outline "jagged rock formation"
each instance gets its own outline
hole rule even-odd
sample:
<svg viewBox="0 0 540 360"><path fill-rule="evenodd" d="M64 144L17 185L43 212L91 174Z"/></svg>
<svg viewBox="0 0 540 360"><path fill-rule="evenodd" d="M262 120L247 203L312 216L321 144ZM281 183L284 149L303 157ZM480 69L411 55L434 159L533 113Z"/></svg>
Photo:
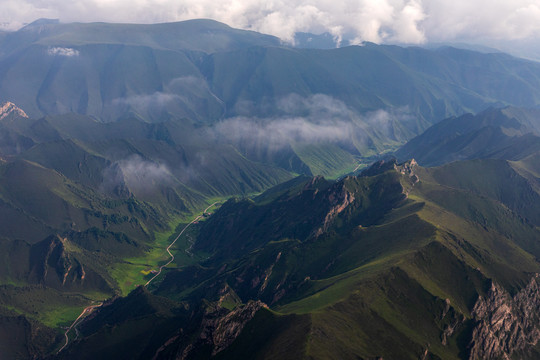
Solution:
<svg viewBox="0 0 540 360"><path fill-rule="evenodd" d="M10 102L7 102L0 106L0 121L4 120L4 119L9 117L7 116L14 116L28 118L27 114L21 109L14 104Z"/></svg>
<svg viewBox="0 0 540 360"><path fill-rule="evenodd" d="M260 309L268 306L260 301L250 301L242 306L238 307L232 311L222 308L215 310L210 310L205 316L201 325L201 332L198 340L194 345L190 345L184 349L182 353L178 358L182 359L186 359L191 356L191 352L204 344L212 346L212 355L215 355L229 346L240 334L244 327L255 315Z"/></svg>
<svg viewBox="0 0 540 360"><path fill-rule="evenodd" d="M32 248L31 253L30 263L32 267L30 277L40 283L47 284L53 286L64 286L69 277L71 282L83 282L86 276L84 267L66 251L65 242L68 240L58 236L51 236L37 244Z"/></svg>
<svg viewBox="0 0 540 360"><path fill-rule="evenodd" d="M354 194L347 189L343 182L339 187L333 191L328 194L328 203L332 206L325 217L323 224L315 233L315 237L319 236L326 232L336 217L355 200Z"/></svg>
<svg viewBox="0 0 540 360"><path fill-rule="evenodd" d="M418 164L415 159L411 159L411 160L398 165L397 162L394 166L396 170L397 171L404 175L408 175L413 182L413 183L417 183L419 180L418 176L415 174L414 169Z"/></svg>
<svg viewBox="0 0 540 360"><path fill-rule="evenodd" d="M540 287L538 283L540 275L536 273L527 286L513 297L505 290L498 285L493 283L486 297L480 297L474 307L472 314L477 323L473 331L469 359L510 359L513 353L520 350L524 350L537 344L540 339L539 316L538 310L540 306Z"/></svg>

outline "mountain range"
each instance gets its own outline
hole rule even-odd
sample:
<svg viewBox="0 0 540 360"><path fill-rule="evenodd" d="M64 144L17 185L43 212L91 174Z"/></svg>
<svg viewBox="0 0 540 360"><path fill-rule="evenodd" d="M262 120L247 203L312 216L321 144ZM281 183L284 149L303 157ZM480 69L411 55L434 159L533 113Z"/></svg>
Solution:
<svg viewBox="0 0 540 360"><path fill-rule="evenodd" d="M481 158L493 158L511 160L519 160L528 156L532 156L540 150L540 133L538 128L540 115L539 109L529 109L510 107L504 108L490 108L476 115L466 114L459 117L451 117L436 124L420 135L411 140L395 153L398 158L405 159L414 157L421 165L434 166L457 160L465 160Z"/></svg>
<svg viewBox="0 0 540 360"><path fill-rule="evenodd" d="M414 161L398 164L394 161L377 163L361 175L332 182L319 177L296 179L251 200L231 199L199 227L193 252L207 255L201 263L171 271L149 291L142 288L106 306L80 328L81 340L61 354L61 358L106 356L122 342L137 343L136 347L113 354L127 358L164 358L351 358L501 358L505 356L536 358L537 350L525 344L536 344L539 322L532 308L538 305L538 285L533 274L538 272L538 193L515 165L504 160L474 160L431 169L418 166ZM152 323L154 336L138 341ZM490 188L477 187L489 178ZM134 314L127 309L139 309Z"/></svg>
<svg viewBox="0 0 540 360"><path fill-rule="evenodd" d="M19 359L209 359L265 358L296 359L534 359L540 356L539 286L540 258L540 64L503 54L442 47L431 49L370 44L332 49L328 38L299 33L298 47L287 46L272 36L232 28L209 19L162 24L61 23L43 18L15 32L0 33L0 250L0 357Z"/></svg>

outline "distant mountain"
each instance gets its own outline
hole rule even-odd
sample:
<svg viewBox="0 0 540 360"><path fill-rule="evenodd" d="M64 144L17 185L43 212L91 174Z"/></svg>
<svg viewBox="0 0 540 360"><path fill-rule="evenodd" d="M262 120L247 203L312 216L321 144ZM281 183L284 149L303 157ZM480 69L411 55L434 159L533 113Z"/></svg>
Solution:
<svg viewBox="0 0 540 360"><path fill-rule="evenodd" d="M209 53L226 50L228 51L240 48L256 45L276 46L280 44L279 38L250 31L234 29L222 23L210 19L189 20L181 22L145 25L141 24L78 23L61 23L57 20L47 19L39 19L11 34L2 47L8 51L27 46L33 43L50 46L61 46L83 44L110 44L146 46L166 50L183 50L200 51Z"/></svg>
<svg viewBox="0 0 540 360"><path fill-rule="evenodd" d="M446 117L480 111L491 105L535 106L540 96L540 65L503 54L486 54L452 48L430 50L412 47L380 46L369 43L337 49L295 49L282 46L277 38L248 31L237 30L211 20L194 20L176 23L148 25L95 23L87 24L67 24L39 21L6 35L0 43L0 98L14 102L33 118L72 112L87 115L106 122L133 117L149 122L172 120L211 126L239 117L258 125L279 123L281 119L300 118L317 127L323 120L350 126L348 139L330 140L353 156L366 157L392 149L420 133L430 125ZM264 151L257 147L241 150L248 156ZM314 117L313 113L323 113L323 119ZM295 149L294 140L287 143Z"/></svg>
<svg viewBox="0 0 540 360"><path fill-rule="evenodd" d="M152 354L160 359L189 358L234 358L278 356L282 358L422 358L498 358L514 356L531 360L539 354L534 340L540 324L536 314L527 310L540 304L540 288L537 279L540 267L536 259L540 252L538 227L540 220L539 177L524 178L515 164L502 160L479 160L471 162L458 162L438 168L422 168L412 161L401 164L394 162L379 163L361 176L330 182L320 178L298 178L252 200L230 200L215 214L202 224L193 251L207 256L200 264L169 272L152 294L140 289L100 310L96 316L81 326L82 339L60 354L61 359L91 354L95 357L104 357L121 344L131 344L123 355ZM135 319L129 309L147 309L150 304L155 307ZM504 326L494 320L502 307L506 308ZM191 312L175 309L187 303ZM175 301L166 306L164 296ZM148 324L163 323L159 329ZM111 335L106 329L119 329Z"/></svg>
<svg viewBox="0 0 540 360"><path fill-rule="evenodd" d="M503 109L489 109L476 115L468 114L458 117L448 118L434 125L396 151L396 156L401 159L405 159L413 157L421 164L427 166L434 166L457 160L484 158L493 158L513 160L520 160L540 150L540 109L524 109L508 107Z"/></svg>

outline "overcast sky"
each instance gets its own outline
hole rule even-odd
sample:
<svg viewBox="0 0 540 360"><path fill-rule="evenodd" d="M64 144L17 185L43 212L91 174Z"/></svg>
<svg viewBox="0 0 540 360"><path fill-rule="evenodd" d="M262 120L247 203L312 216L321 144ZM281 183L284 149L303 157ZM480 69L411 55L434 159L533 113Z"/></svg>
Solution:
<svg viewBox="0 0 540 360"><path fill-rule="evenodd" d="M197 18L211 18L239 28L249 29L275 35L285 40L291 40L295 31L319 33L328 31L338 38L344 36L357 42L368 41L379 43L397 43L422 44L428 42L469 42L491 45L497 42L534 41L540 34L540 0L309 0L91 0L0 0L0 23L3 29L14 30L38 18L57 18L64 22L81 21L132 22L149 23L174 21Z"/></svg>

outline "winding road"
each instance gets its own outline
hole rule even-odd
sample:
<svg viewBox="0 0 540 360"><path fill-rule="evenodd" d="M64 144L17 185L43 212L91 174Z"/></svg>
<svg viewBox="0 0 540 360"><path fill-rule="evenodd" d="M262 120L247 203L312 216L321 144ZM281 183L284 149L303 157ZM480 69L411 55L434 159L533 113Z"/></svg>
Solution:
<svg viewBox="0 0 540 360"><path fill-rule="evenodd" d="M64 345L58 350L57 354L58 354L67 346L69 342L69 338L68 334L77 324L82 317L86 314L90 314L95 308L99 307L103 304L101 302L98 304L89 306L85 308L77 318L66 331L64 334L66 341Z"/></svg>
<svg viewBox="0 0 540 360"><path fill-rule="evenodd" d="M219 202L215 202L210 205L198 216L183 228L181 232L178 235L166 249L171 258L168 262L160 267L158 273L153 277L144 285L145 287L151 283L154 279L160 275L164 267L168 266L174 259L174 255L170 251L170 249L185 231L188 227L203 217L210 208ZM83 316L92 313L95 308L99 307L104 303L100 302L99 304L93 305L86 307L70 326L64 334L66 341L64 345L58 350L57 355L67 346L69 342L69 338L68 334L74 327L77 332L76 326Z"/></svg>
<svg viewBox="0 0 540 360"><path fill-rule="evenodd" d="M188 224L187 224L173 241L166 249L166 250L171 257L171 259L165 264L161 266L160 267L158 273L153 277L144 285L145 287L149 285L152 281L160 275L164 267L168 266L173 260L174 262L174 256L170 251L170 249L185 231L188 227L200 219L207 211L209 209L213 206L219 202L215 202L209 206L204 210L202 214L198 216Z"/></svg>

